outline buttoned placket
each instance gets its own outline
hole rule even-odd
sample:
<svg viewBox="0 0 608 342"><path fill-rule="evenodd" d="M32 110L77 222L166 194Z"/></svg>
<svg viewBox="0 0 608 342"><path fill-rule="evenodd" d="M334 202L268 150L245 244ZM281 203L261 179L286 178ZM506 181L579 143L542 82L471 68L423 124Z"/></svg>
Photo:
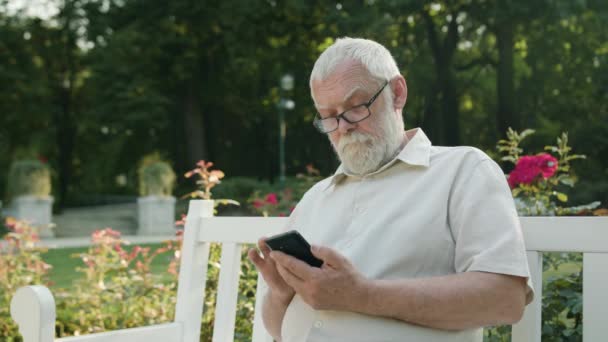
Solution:
<svg viewBox="0 0 608 342"><path fill-rule="evenodd" d="M342 244L343 248L347 248L351 247L354 240L360 227L356 226L360 221L359 219L361 215L365 214L366 210L366 200L362 197L363 189L368 183L370 178L368 174L367 176L357 177L355 181L354 188L353 196L352 219L349 226L346 231Z"/></svg>

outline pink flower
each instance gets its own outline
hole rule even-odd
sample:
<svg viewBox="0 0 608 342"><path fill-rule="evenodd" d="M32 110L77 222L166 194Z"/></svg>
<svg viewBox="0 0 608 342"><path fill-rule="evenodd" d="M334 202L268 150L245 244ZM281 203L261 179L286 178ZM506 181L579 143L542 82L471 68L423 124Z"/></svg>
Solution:
<svg viewBox="0 0 608 342"><path fill-rule="evenodd" d="M265 202L275 205L279 204L278 203L277 195L275 193L271 193L267 195L265 200L267 201Z"/></svg>
<svg viewBox="0 0 608 342"><path fill-rule="evenodd" d="M252 204L254 208L258 209L262 207L264 205L262 201L258 200L254 200Z"/></svg>
<svg viewBox="0 0 608 342"><path fill-rule="evenodd" d="M557 169L558 163L556 158L546 153L544 153L534 156L521 156L518 160L514 170L509 174L508 181L510 187L514 188L521 184L530 184L537 180L540 177L546 179L554 175Z"/></svg>
<svg viewBox="0 0 608 342"><path fill-rule="evenodd" d="M175 225L178 226L184 226L186 222L186 216L185 214L181 214L181 219L175 222Z"/></svg>

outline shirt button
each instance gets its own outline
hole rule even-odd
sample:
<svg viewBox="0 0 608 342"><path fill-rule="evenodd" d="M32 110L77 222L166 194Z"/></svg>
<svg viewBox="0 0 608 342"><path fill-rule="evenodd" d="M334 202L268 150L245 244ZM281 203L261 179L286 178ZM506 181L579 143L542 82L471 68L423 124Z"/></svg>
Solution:
<svg viewBox="0 0 608 342"><path fill-rule="evenodd" d="M314 326L314 327L319 329L320 328L323 326L323 322L318 320L319 321L315 321Z"/></svg>

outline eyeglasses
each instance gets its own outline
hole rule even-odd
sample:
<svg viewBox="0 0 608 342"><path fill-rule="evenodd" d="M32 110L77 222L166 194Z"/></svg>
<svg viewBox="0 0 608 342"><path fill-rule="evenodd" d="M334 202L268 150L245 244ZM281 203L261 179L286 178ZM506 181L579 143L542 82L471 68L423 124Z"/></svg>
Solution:
<svg viewBox="0 0 608 342"><path fill-rule="evenodd" d="M371 98L368 102L353 107L335 116L325 118L321 118L320 114L317 113L317 115L313 122L314 125L320 132L325 134L330 133L338 129L339 125L339 120L342 119L351 124L360 122L368 118L371 114L370 106L371 106L389 82L387 79L383 85Z"/></svg>

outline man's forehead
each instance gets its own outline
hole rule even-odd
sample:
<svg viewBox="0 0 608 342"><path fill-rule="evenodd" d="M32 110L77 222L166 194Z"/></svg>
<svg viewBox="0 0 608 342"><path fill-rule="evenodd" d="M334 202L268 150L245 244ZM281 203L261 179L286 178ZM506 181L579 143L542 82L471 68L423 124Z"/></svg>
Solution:
<svg viewBox="0 0 608 342"><path fill-rule="evenodd" d="M315 102L315 106L319 109L330 108L337 104L346 102L353 97L359 94L364 95L368 95L371 85L374 84L373 79L367 70L359 63L342 63L326 78L322 80L313 80L311 84Z"/></svg>

